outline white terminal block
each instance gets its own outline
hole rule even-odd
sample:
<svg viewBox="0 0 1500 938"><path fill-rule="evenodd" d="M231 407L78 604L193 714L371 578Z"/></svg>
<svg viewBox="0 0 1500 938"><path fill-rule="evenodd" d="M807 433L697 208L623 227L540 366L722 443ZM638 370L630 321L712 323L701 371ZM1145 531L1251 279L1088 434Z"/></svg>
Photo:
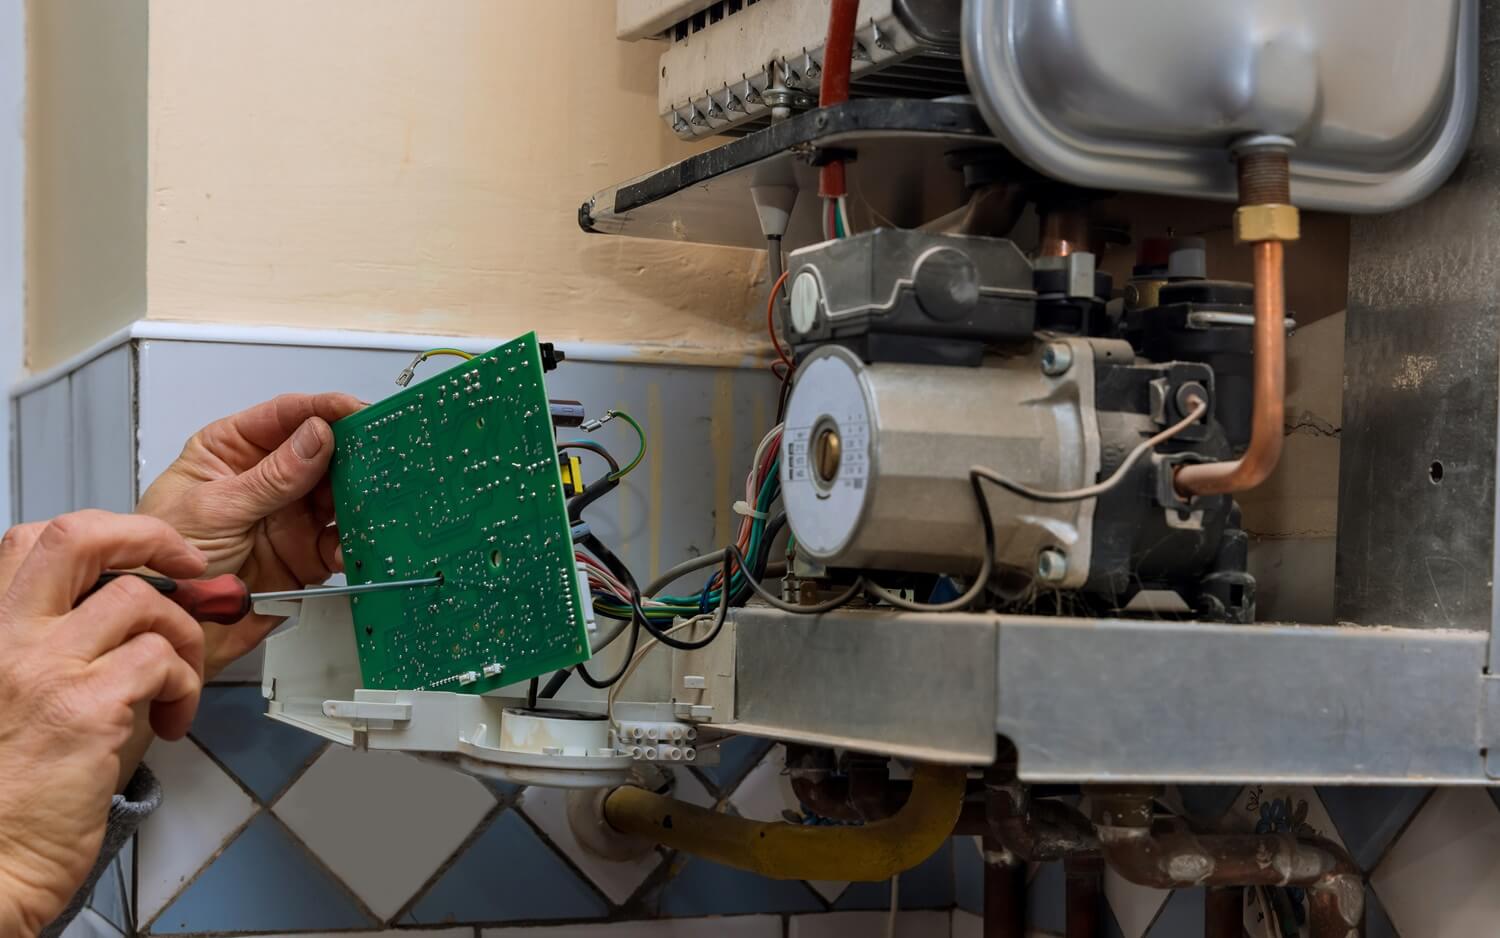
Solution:
<svg viewBox="0 0 1500 938"><path fill-rule="evenodd" d="M697 760L697 748L694 744L698 737L697 729L690 724L667 721L618 721L612 735L615 748L628 754L635 760L656 762L677 763L693 762Z"/></svg>

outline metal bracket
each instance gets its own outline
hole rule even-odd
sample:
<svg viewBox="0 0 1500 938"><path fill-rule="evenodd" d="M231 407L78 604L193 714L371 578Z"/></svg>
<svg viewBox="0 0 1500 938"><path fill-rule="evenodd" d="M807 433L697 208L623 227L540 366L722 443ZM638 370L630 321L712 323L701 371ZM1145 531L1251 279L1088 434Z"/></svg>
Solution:
<svg viewBox="0 0 1500 938"><path fill-rule="evenodd" d="M1500 780L1500 675L1486 673L1481 676L1480 710L1477 728L1477 743L1485 774L1490 779Z"/></svg>

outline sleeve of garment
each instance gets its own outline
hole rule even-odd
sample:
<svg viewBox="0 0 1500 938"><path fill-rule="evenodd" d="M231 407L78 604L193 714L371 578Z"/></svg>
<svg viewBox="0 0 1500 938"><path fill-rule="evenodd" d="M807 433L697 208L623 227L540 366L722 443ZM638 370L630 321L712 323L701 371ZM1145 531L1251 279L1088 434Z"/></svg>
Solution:
<svg viewBox="0 0 1500 938"><path fill-rule="evenodd" d="M41 938L56 938L79 913L85 905L99 879L145 818L159 806L162 797L160 783L145 765L140 765L126 786L123 793L114 796L110 808L104 838L96 864L61 916L42 931Z"/></svg>

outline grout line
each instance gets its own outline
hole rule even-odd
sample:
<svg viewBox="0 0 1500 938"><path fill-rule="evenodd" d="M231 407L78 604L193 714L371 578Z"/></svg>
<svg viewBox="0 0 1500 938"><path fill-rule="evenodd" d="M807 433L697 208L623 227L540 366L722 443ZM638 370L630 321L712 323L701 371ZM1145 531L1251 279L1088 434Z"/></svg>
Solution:
<svg viewBox="0 0 1500 938"><path fill-rule="evenodd" d="M246 820L226 834L217 848L199 866L190 877L186 879L173 891L149 920L142 926L138 926L140 930L149 933L150 928L171 905L181 897L245 830L261 813L269 813L258 806ZM138 855L136 867L137 879L139 877L141 866Z"/></svg>
<svg viewBox="0 0 1500 938"><path fill-rule="evenodd" d="M455 866L458 861L484 833L488 831L498 817L508 808L514 806L500 799L488 786L484 786L486 791L495 799L495 804L479 819L471 830L454 850L441 862L427 879L422 882L405 903L391 916L390 923L397 923L404 916L410 914L415 905Z"/></svg>
<svg viewBox="0 0 1500 938"><path fill-rule="evenodd" d="M1370 885L1372 876L1417 818L1423 811L1436 793L1436 787L1430 787L1418 804L1409 814L1400 827L1392 834L1368 869L1363 870L1363 878L1366 885ZM1496 809L1500 812L1500 804L1496 804ZM1490 797L1486 789L1486 798Z"/></svg>
<svg viewBox="0 0 1500 938"><path fill-rule="evenodd" d="M313 865L327 874L334 882L354 903L357 909L367 917L369 921L379 926L384 920L373 912L364 901L305 841L288 825L267 808L263 813L286 833L294 844L301 848Z"/></svg>
<svg viewBox="0 0 1500 938"><path fill-rule="evenodd" d="M615 904L591 878L573 862L572 858L537 825L518 804L516 813L546 847L554 853L570 870L601 898L607 908L613 913L619 911L621 907Z"/></svg>

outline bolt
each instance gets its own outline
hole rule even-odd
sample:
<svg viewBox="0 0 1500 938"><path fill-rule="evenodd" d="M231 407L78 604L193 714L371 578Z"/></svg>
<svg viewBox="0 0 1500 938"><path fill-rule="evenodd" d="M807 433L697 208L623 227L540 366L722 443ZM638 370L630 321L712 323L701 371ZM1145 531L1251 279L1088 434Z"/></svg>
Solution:
<svg viewBox="0 0 1500 938"><path fill-rule="evenodd" d="M1066 577L1068 565L1066 555L1057 549L1048 548L1039 553L1037 565L1037 575L1042 581L1050 583L1059 583Z"/></svg>
<svg viewBox="0 0 1500 938"><path fill-rule="evenodd" d="M1053 342L1044 347L1041 357L1041 366L1044 374L1050 376L1060 376L1064 374L1070 369L1073 362L1073 354L1070 346L1061 342Z"/></svg>

